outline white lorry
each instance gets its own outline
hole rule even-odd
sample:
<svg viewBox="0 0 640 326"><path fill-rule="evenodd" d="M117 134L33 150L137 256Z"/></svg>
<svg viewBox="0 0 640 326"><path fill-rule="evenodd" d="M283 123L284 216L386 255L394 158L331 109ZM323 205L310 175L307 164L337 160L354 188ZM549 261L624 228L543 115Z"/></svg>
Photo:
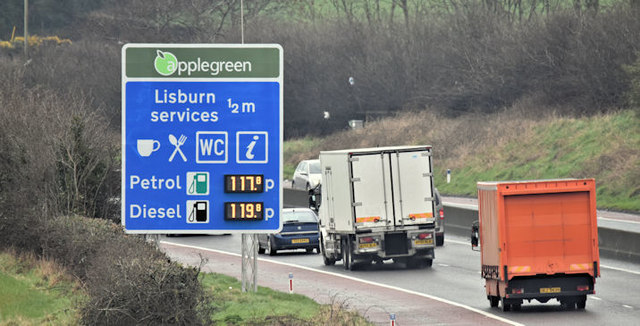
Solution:
<svg viewBox="0 0 640 326"><path fill-rule="evenodd" d="M345 269L351 270L356 262L370 263L374 262L380 263L388 259L403 263L410 267L423 265L431 266L434 258L435 238L435 214L431 146L399 146L388 147L327 151L320 152L322 175L321 190L316 192L321 198L310 197L310 205L316 207L319 211L321 236L320 243L321 251L325 265L333 265L337 260L342 260Z"/></svg>

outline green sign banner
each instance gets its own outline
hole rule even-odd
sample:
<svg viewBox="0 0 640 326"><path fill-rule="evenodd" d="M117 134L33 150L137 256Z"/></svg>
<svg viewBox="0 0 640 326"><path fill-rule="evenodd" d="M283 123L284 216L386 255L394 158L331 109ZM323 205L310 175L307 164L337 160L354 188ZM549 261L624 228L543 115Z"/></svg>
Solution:
<svg viewBox="0 0 640 326"><path fill-rule="evenodd" d="M129 47L125 49L126 63L124 72L127 78L280 78L280 54L281 48L277 45L257 45L253 47L246 45L242 47L231 47L227 44L200 44L174 45L177 47L163 47L163 45L145 44L144 47Z"/></svg>

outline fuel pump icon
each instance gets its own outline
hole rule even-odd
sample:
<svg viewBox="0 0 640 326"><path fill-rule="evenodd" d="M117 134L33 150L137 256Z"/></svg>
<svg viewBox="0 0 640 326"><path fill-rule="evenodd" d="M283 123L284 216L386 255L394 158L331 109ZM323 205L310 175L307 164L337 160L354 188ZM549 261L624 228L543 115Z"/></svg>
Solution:
<svg viewBox="0 0 640 326"><path fill-rule="evenodd" d="M186 191L187 195L209 195L209 172L187 172L187 178L186 176L187 184Z"/></svg>
<svg viewBox="0 0 640 326"><path fill-rule="evenodd" d="M187 220L188 223L209 223L209 200L197 200L199 201L192 200L188 200L186 206L188 211Z"/></svg>

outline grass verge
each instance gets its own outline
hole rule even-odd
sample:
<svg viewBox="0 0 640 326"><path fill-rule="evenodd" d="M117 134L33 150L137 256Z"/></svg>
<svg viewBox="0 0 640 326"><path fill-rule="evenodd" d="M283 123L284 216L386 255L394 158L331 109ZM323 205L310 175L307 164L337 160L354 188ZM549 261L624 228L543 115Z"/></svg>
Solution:
<svg viewBox="0 0 640 326"><path fill-rule="evenodd" d="M597 183L597 195L598 207L627 211L640 212L640 120L631 112L621 113L583 118L559 118L538 123L511 139L486 146L485 152L476 154L456 169L452 169L452 183L445 183L446 169L443 165L436 168L436 184L443 193L476 196L476 181L515 180L566 178L595 178Z"/></svg>
<svg viewBox="0 0 640 326"><path fill-rule="evenodd" d="M38 259L33 255L18 255L14 252L8 251L0 253L0 325L39 325L43 324L62 325L74 325L79 323L80 315L78 308L86 298L78 283L63 269L52 262Z"/></svg>
<svg viewBox="0 0 640 326"><path fill-rule="evenodd" d="M306 153L313 150L319 146L321 139L317 138L306 137L306 138L295 139L284 142L283 167L283 177L286 179L291 179L299 161L307 159L312 159L317 158L317 154L315 157Z"/></svg>
<svg viewBox="0 0 640 326"><path fill-rule="evenodd" d="M212 318L216 325L355 325L371 325L367 321L356 313L344 309L339 304L327 305L321 305L306 296L281 292L259 286L257 293L250 292L246 293L241 293L241 283L235 278L219 274L205 273L202 279L202 283L206 291L210 293L213 297L212 303L214 312Z"/></svg>
<svg viewBox="0 0 640 326"><path fill-rule="evenodd" d="M340 132L321 139L292 140L285 143L285 165L295 165L299 160L317 157L319 151L324 150L395 145L432 145L434 153L435 184L442 194L453 195L476 196L476 182L481 181L494 181L569 178L596 178L598 208L635 212L640 212L640 117L631 110L580 118L558 116L553 110L530 107L526 104L497 114L464 116L454 119L435 115L426 111L403 114L367 124L364 129ZM446 170L451 169L452 183L446 184ZM302 143L308 146L287 146L287 143L295 144Z"/></svg>

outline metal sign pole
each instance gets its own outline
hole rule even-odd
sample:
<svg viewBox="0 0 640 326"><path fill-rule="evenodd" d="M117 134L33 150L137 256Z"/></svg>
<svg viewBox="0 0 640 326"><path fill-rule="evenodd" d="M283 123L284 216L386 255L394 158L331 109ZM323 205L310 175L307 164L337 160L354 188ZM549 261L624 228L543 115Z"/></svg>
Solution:
<svg viewBox="0 0 640 326"><path fill-rule="evenodd" d="M250 234L242 233L242 267L241 265L242 272L242 292L246 292L250 290L257 293L257 234Z"/></svg>

